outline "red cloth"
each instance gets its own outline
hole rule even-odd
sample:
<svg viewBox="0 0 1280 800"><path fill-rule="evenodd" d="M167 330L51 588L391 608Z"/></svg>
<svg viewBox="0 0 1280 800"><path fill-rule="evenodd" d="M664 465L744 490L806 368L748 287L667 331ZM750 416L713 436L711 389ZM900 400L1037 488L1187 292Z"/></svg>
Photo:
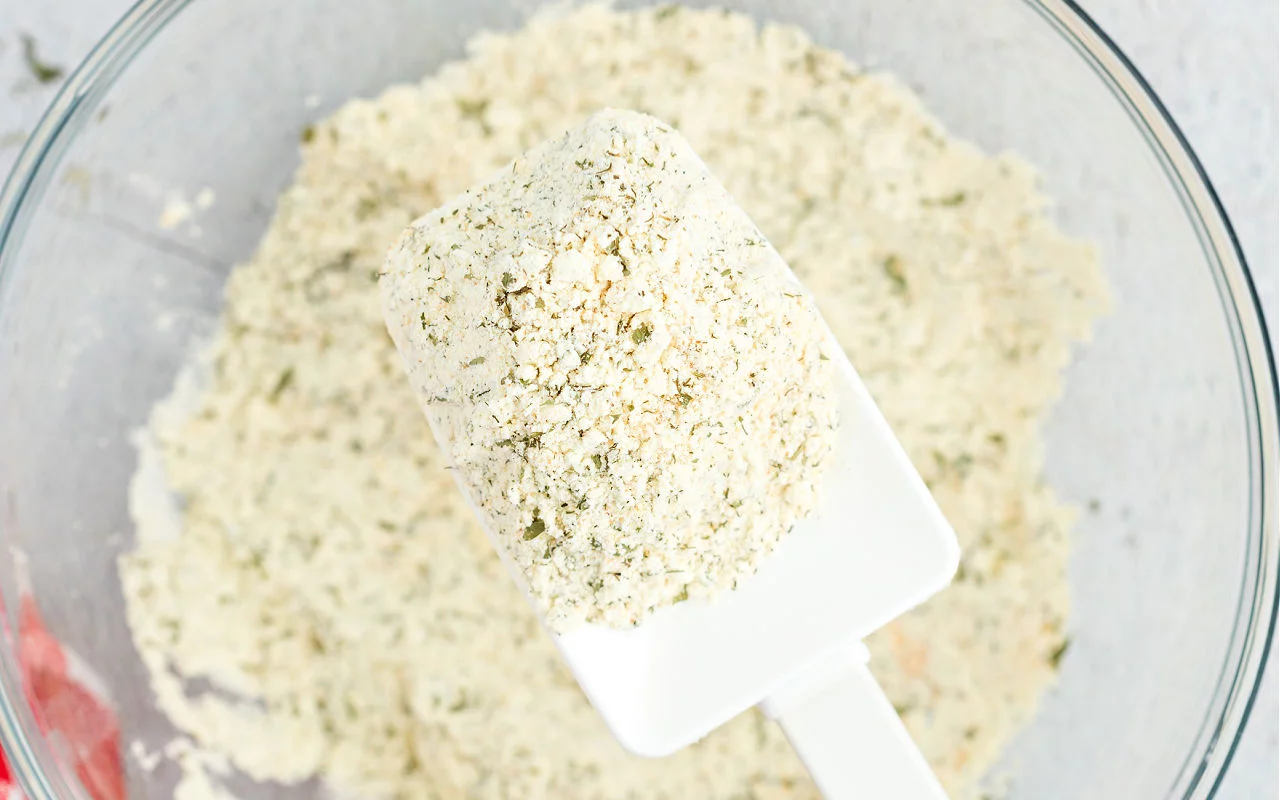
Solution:
<svg viewBox="0 0 1280 800"><path fill-rule="evenodd" d="M65 766L70 767L93 800L125 800L125 789L119 727L114 709L89 684L83 662L59 643L47 629L32 597L26 593L20 600L17 649L25 694L41 731ZM0 798L10 800L23 797L5 758L0 757Z"/></svg>

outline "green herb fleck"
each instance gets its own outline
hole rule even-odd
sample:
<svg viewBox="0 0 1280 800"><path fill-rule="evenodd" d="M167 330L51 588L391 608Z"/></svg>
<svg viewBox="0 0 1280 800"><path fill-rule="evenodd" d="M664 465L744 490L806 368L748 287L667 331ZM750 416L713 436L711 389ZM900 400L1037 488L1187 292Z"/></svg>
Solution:
<svg viewBox="0 0 1280 800"><path fill-rule="evenodd" d="M21 37L23 60L28 70L36 81L41 84L47 84L59 80L64 74L63 67L41 60L37 53L36 42L32 36L23 33Z"/></svg>
<svg viewBox="0 0 1280 800"><path fill-rule="evenodd" d="M644 343L650 338L652 331L651 325L646 324L642 324L632 331L631 336L633 342L638 345Z"/></svg>
<svg viewBox="0 0 1280 800"><path fill-rule="evenodd" d="M935 466L938 470L945 470L948 465L948 459L944 453L936 449L931 451L931 455Z"/></svg>
<svg viewBox="0 0 1280 800"><path fill-rule="evenodd" d="M891 254L883 260L881 265L885 275L891 283L896 294L905 294L907 290L907 282L903 271L900 257L895 254Z"/></svg>
<svg viewBox="0 0 1280 800"><path fill-rule="evenodd" d="M515 282L515 278L512 274L508 272L504 272L501 279L502 285L504 289L510 286Z"/></svg>
<svg viewBox="0 0 1280 800"><path fill-rule="evenodd" d="M460 113L464 119L480 120L489 106L489 100L485 99L481 99L477 100L464 98L457 98L456 103Z"/></svg>
<svg viewBox="0 0 1280 800"><path fill-rule="evenodd" d="M281 373L274 387L269 395L269 402L275 403L294 381L295 377L295 371L292 366L284 369Z"/></svg>
<svg viewBox="0 0 1280 800"><path fill-rule="evenodd" d="M693 398L689 393L681 392L678 396L681 406L688 406L692 402Z"/></svg>
<svg viewBox="0 0 1280 800"><path fill-rule="evenodd" d="M302 130L300 137L301 142L306 143L310 143L314 140L316 133L315 125L307 125Z"/></svg>
<svg viewBox="0 0 1280 800"><path fill-rule="evenodd" d="M659 7L655 12L654 15L655 20L660 21L668 19L678 13L680 9L679 5L672 4Z"/></svg>
<svg viewBox="0 0 1280 800"><path fill-rule="evenodd" d="M593 454L591 457L594 465L598 470L603 469L603 461L602 457L598 454Z"/></svg>
<svg viewBox="0 0 1280 800"><path fill-rule="evenodd" d="M1063 657L1068 650L1072 641L1070 637L1067 637L1048 655L1047 662L1050 667L1055 670L1059 669L1060 663Z"/></svg>
<svg viewBox="0 0 1280 800"><path fill-rule="evenodd" d="M425 312L420 312L420 322L422 330L426 330L428 326L428 322L426 317Z"/></svg>
<svg viewBox="0 0 1280 800"><path fill-rule="evenodd" d="M589 351L580 354L580 363L584 365L590 364L593 357L593 353Z"/></svg>
<svg viewBox="0 0 1280 800"><path fill-rule="evenodd" d="M485 363L486 359L484 356L478 356L469 361L467 364L468 367L472 367L481 365Z"/></svg>
<svg viewBox="0 0 1280 800"><path fill-rule="evenodd" d="M460 692L458 696L447 709L452 713L456 713L465 710L472 705L464 693Z"/></svg>
<svg viewBox="0 0 1280 800"><path fill-rule="evenodd" d="M356 218L359 220L364 220L370 217L379 209L381 202L378 198L370 197L362 197L357 201L356 212Z"/></svg>
<svg viewBox="0 0 1280 800"><path fill-rule="evenodd" d="M545 532L546 526L545 522L539 517L534 517L532 521L523 534L523 539L527 541L534 539Z"/></svg>
<svg viewBox="0 0 1280 800"><path fill-rule="evenodd" d="M965 191L958 191L954 193L932 200L925 199L924 205L933 205L945 207L955 207L964 203L968 197Z"/></svg>

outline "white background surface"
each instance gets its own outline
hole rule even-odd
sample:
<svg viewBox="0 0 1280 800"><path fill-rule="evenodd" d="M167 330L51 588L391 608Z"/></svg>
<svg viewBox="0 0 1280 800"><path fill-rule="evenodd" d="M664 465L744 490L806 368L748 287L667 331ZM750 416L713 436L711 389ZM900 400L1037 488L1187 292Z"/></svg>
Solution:
<svg viewBox="0 0 1280 800"><path fill-rule="evenodd" d="M1278 76L1277 37L1280 26L1276 0L1082 0L1082 4L1130 57L1161 96L1204 163L1234 223L1260 291L1274 346L1277 339L1278 227L1277 184L1280 135L1277 131ZM0 176L7 174L22 141L56 91L57 82L41 84L32 78L23 60L21 33L34 37L41 59L69 71L128 6L127 0L0 0ZM1219 796L1225 800L1267 800L1280 797L1280 701L1278 691L1275 648L1251 722Z"/></svg>

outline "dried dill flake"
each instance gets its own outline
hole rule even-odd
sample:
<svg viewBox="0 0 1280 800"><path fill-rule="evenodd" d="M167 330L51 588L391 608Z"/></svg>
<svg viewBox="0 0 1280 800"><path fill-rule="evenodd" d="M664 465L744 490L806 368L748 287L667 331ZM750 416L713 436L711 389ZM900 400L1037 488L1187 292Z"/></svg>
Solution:
<svg viewBox="0 0 1280 800"><path fill-rule="evenodd" d="M764 237L678 133L652 116L608 109L520 158L496 177L420 220L391 251L382 283L385 318L421 398L431 398L453 384L474 401L457 408L423 404L435 424L448 430L453 456L499 540L525 574L531 594L551 627L562 631L587 622L626 628L688 595L724 591L754 572L788 530L813 509L836 424L831 362L823 357L826 330L809 296L798 289L775 249L758 246ZM446 314L433 288L445 281L458 298ZM536 435L539 441L518 455L495 445ZM460 375L453 353L480 353ZM428 347L431 332L448 345ZM693 404L694 393L711 401Z"/></svg>
<svg viewBox="0 0 1280 800"><path fill-rule="evenodd" d="M531 540L541 535L546 530L546 523L540 518L535 517L525 530L523 537L526 540Z"/></svg>
<svg viewBox="0 0 1280 800"><path fill-rule="evenodd" d="M61 66L45 61L38 56L36 41L32 36L23 33L20 37L22 49L22 56L24 63L32 77L40 84L54 83L62 78L64 74L64 70Z"/></svg>

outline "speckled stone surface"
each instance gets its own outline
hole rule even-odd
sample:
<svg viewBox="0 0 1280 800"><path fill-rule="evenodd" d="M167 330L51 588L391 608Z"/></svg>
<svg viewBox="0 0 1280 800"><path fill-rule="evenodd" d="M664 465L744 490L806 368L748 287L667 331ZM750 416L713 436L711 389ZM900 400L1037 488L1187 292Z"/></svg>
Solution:
<svg viewBox="0 0 1280 800"><path fill-rule="evenodd" d="M1278 226L1277 185L1278 165L1277 101L1278 89L1277 31L1280 27L1275 0L1082 0L1084 6L1130 57L1156 89L1198 153L1229 212L1252 269L1264 305L1273 344L1277 341ZM61 82L49 72L44 83L34 78L24 58L23 36L30 36L41 61L69 71L128 6L127 0L0 0L0 175L6 175L24 139ZM1225 800L1263 800L1280 797L1280 701L1278 691L1275 648L1255 710L1219 796Z"/></svg>

